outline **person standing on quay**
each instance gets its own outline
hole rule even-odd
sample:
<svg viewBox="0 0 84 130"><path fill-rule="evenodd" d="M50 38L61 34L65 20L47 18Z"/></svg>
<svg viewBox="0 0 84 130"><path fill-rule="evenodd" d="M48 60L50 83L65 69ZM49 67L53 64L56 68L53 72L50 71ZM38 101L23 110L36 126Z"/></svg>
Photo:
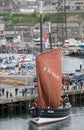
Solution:
<svg viewBox="0 0 84 130"><path fill-rule="evenodd" d="M8 98L9 93L7 89L6 94L6 98Z"/></svg>
<svg viewBox="0 0 84 130"><path fill-rule="evenodd" d="M82 69L82 64L80 62L80 72Z"/></svg>
<svg viewBox="0 0 84 130"><path fill-rule="evenodd" d="M4 95L4 88L2 88L2 95Z"/></svg>
<svg viewBox="0 0 84 130"><path fill-rule="evenodd" d="M18 92L18 88L15 88L15 96L17 96Z"/></svg>
<svg viewBox="0 0 84 130"><path fill-rule="evenodd" d="M0 98L1 96L1 88L0 90Z"/></svg>

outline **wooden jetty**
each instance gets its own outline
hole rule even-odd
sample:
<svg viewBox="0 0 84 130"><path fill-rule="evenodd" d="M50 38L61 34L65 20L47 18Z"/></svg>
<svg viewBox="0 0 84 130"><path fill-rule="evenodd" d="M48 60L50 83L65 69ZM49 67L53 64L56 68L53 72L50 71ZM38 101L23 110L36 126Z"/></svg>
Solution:
<svg viewBox="0 0 84 130"><path fill-rule="evenodd" d="M62 92L62 96L68 96L72 105L72 106L77 105L81 105L84 101L84 88L80 89L74 90L66 90Z"/></svg>
<svg viewBox="0 0 84 130"><path fill-rule="evenodd" d="M37 98L37 93L32 93L34 94L29 93L25 96L18 96L20 95L12 97L10 99L10 97L8 98L0 99L0 116L1 116L8 112L11 116L12 115L18 111L20 113L23 111L28 112L28 108L32 105L35 98L36 96ZM80 90L69 90L63 91L62 96L67 96L67 94L69 98L72 105L73 106L79 105L83 103L84 101L84 89Z"/></svg>
<svg viewBox="0 0 84 130"><path fill-rule="evenodd" d="M33 93L31 96L31 92L30 94L28 94L25 96L20 96L3 99L0 99L0 116L2 116L7 113L10 113L8 114L12 115L18 112L21 113L23 111L28 112L28 107L29 109L30 105L32 105L34 98L35 100L36 94L37 93Z"/></svg>
<svg viewBox="0 0 84 130"><path fill-rule="evenodd" d="M12 76L8 75L10 76L3 75L5 76L1 76L0 81L0 116L1 116L9 112L11 114L12 114L18 111L19 112L23 111L21 110L28 111L28 107L30 106L37 95L36 91L31 92L33 91L31 91L34 87L34 83L32 83L33 81L32 77L28 77L28 81L26 85L25 78L25 76L20 77L22 76L21 75L19 76L20 75L16 76ZM18 89L17 95L16 93L16 89ZM2 88L3 90L4 88L4 94L3 92ZM27 89L27 91L24 90ZM29 89L32 88L31 90ZM31 84L30 82L31 80ZM8 91L8 95L7 93Z"/></svg>
<svg viewBox="0 0 84 130"><path fill-rule="evenodd" d="M10 83L10 80L8 78L8 77L3 76L5 77L1 78L3 80L0 80L0 89L4 88L5 89L5 93L1 95L0 96L0 116L1 116L8 112L9 114L13 114L17 112L17 111L21 113L23 111L21 110L26 111L28 112L28 108L32 105L34 100L37 96L37 92L35 91L31 92L33 91L28 91L27 93L23 95L22 91L27 87L28 88L33 88L34 86L33 80L31 80L32 82L29 86L25 86L27 85L23 82L25 81L16 80L14 76L14 81L12 78ZM79 104L79 105L84 102L84 87L83 85L82 89L75 89L77 90L72 89L71 85L70 87L71 89L63 91L62 94L62 96L68 96L72 105L73 106ZM7 91L12 92L12 97L10 94L7 98L6 94L6 90L9 90ZM15 88L19 88L18 93L16 96L15 92ZM11 78L10 75L9 78ZM8 82L8 80L9 81L9 85ZM18 77L20 76L15 76ZM13 79L13 76L12 77ZM7 79L4 79L5 78Z"/></svg>

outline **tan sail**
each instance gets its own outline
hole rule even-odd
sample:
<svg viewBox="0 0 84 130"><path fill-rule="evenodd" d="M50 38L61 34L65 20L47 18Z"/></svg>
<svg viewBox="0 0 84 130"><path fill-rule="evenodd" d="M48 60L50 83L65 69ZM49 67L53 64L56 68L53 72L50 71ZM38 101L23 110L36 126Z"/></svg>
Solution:
<svg viewBox="0 0 84 130"><path fill-rule="evenodd" d="M38 99L39 103L42 108L49 107L49 106L55 108L59 106L60 102L61 93L62 89L61 91L62 83L62 70L61 65L62 67L61 62L61 50L59 47L58 49L54 49L47 52L41 54L36 57L36 69L38 81L37 79L38 96Z"/></svg>

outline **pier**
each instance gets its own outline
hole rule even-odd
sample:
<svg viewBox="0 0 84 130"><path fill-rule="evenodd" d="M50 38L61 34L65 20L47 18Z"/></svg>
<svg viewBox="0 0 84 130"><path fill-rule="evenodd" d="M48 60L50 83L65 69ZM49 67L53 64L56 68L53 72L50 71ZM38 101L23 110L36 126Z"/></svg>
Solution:
<svg viewBox="0 0 84 130"><path fill-rule="evenodd" d="M37 96L37 93L36 92L30 93L32 92L28 92L27 94L23 96L23 94L22 96L20 92L17 96L15 96L7 98L4 97L4 95L1 99L0 97L0 115L3 116L5 112L6 113L9 113L10 115L14 115L12 114L19 112L17 113L21 113L23 111L28 112L28 108L32 105L34 100ZM84 100L84 89L80 90L67 90L62 92L62 96L67 96L67 94L69 98L72 105L72 106L81 105L82 102L83 104Z"/></svg>
<svg viewBox="0 0 84 130"><path fill-rule="evenodd" d="M66 90L62 92L62 96L68 96L70 101L72 105L72 106L81 105L84 101L84 86L82 89L72 90L74 89L70 90Z"/></svg>
<svg viewBox="0 0 84 130"><path fill-rule="evenodd" d="M27 79L27 82L25 82L25 76L18 75L16 76L12 75L14 76L8 75L10 76L3 75L5 76L1 76L0 81L0 116L4 115L6 113L13 114L19 112L17 113L21 113L23 111L28 112L28 108L31 106L32 106L34 100L37 96L37 91L35 87L34 88L35 83L33 81L33 77L30 77L30 75ZM73 105L71 106L79 105L84 102L84 87L83 85L82 89L75 89L75 90L71 87L73 86L69 86L70 89L68 90L62 91L62 95L63 97L68 96L70 100L70 103ZM18 88L18 90L16 93L16 89ZM4 88L4 93L3 91ZM7 93L8 90L8 95Z"/></svg>
<svg viewBox="0 0 84 130"><path fill-rule="evenodd" d="M37 95L36 89L34 88L33 77L29 76L28 76L26 81L25 82L25 77L24 75L20 76L22 75L1 75L0 82L0 116L5 115L3 114L9 113L11 114L19 112L26 111L28 112L28 107L30 107L30 106Z"/></svg>
<svg viewBox="0 0 84 130"><path fill-rule="evenodd" d="M27 112L28 112L28 109L33 102L34 98L35 100L36 94L35 93L31 95L31 94L32 93L28 94L25 96L21 96L5 98L0 99L0 117L3 116L3 115L9 113L7 114L11 115L18 113L16 112L21 113L22 111Z"/></svg>

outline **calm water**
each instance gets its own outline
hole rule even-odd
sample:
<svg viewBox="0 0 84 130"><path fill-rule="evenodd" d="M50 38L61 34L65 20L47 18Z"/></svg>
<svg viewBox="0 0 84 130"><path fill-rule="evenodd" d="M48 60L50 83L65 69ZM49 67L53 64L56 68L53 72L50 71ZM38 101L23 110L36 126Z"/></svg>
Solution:
<svg viewBox="0 0 84 130"><path fill-rule="evenodd" d="M29 124L29 119L31 119L27 116L21 117L12 118L0 119L0 130L84 130L84 107L76 107L72 108L71 114L71 118L66 121L60 123L56 123L51 125L40 127L39 128L34 125L30 123Z"/></svg>
<svg viewBox="0 0 84 130"><path fill-rule="evenodd" d="M51 125L46 126L46 128L44 127L37 128L37 127L29 123L29 121L30 117L28 115L24 116L21 116L9 118L4 118L0 119L0 130L84 130L84 107L74 107L73 109L72 107L71 117L70 119L64 122ZM63 72L75 72L75 69L79 69L80 64L81 62L83 66L84 62L84 59L81 59L73 57L63 57L62 60L62 68Z"/></svg>
<svg viewBox="0 0 84 130"><path fill-rule="evenodd" d="M81 62L83 69L84 67L84 59L82 57L81 59L76 57L70 57L66 56L62 58L62 68L63 72L75 72L75 70L80 68L80 64Z"/></svg>

